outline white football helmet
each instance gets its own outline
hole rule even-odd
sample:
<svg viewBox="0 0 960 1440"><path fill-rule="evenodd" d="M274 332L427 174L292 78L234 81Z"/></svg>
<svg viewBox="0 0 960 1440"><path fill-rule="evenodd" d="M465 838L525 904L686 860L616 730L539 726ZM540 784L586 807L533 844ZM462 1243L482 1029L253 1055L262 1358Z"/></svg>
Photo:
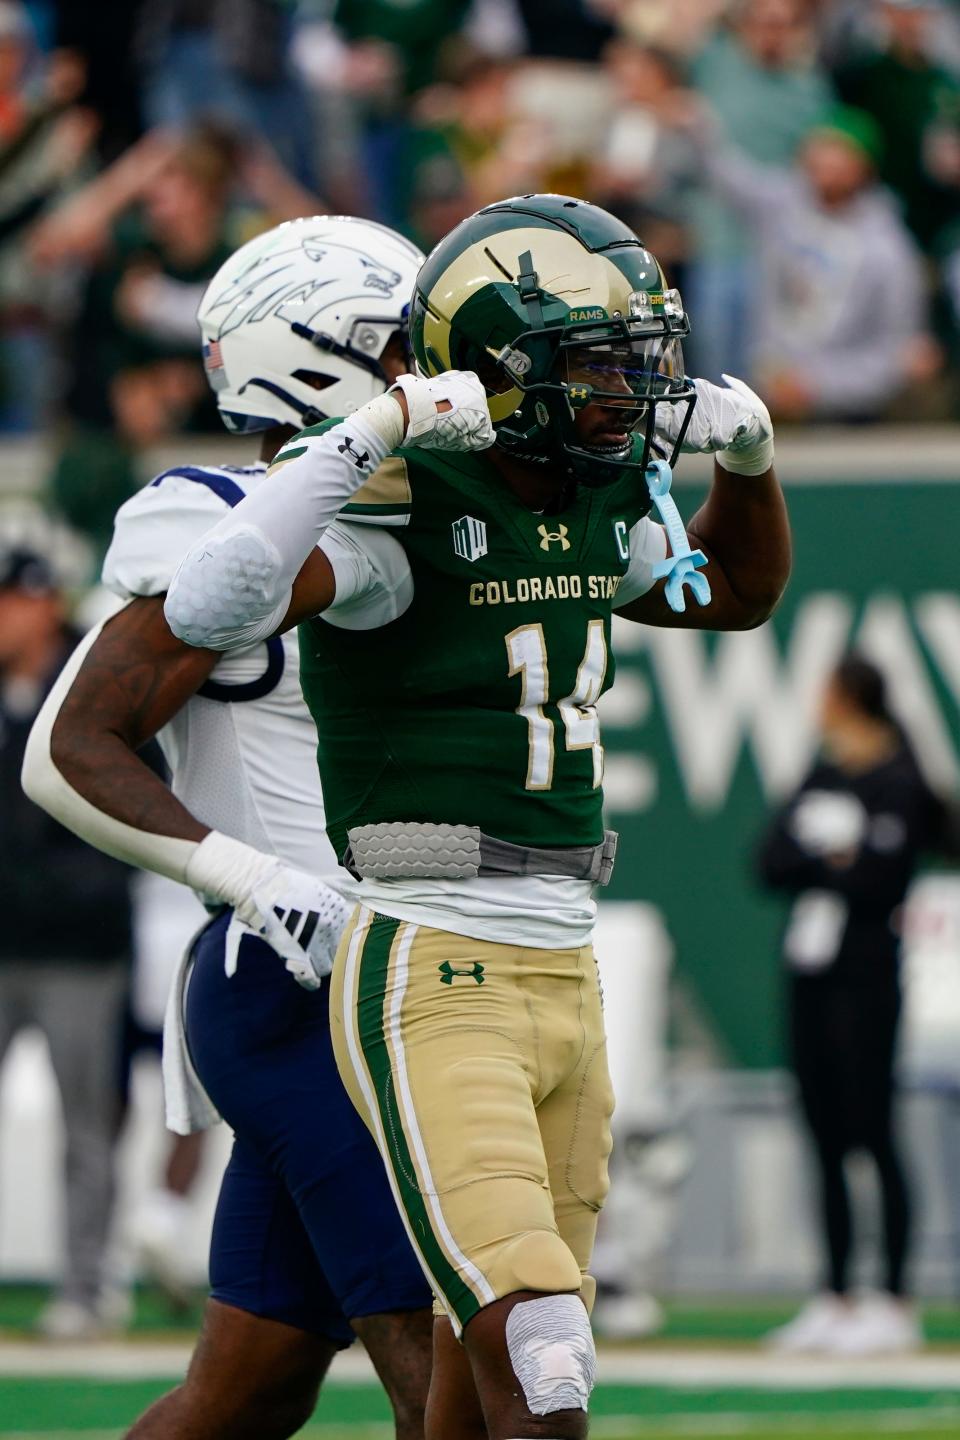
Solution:
<svg viewBox="0 0 960 1440"><path fill-rule="evenodd" d="M425 256L399 234L375 222L341 216L315 216L286 222L244 244L219 270L206 288L198 313L206 373L226 427L236 433L250 433L285 424L299 429L328 417L346 415L384 390L388 382L379 360L391 336L400 331L406 337L408 309L416 276Z"/></svg>

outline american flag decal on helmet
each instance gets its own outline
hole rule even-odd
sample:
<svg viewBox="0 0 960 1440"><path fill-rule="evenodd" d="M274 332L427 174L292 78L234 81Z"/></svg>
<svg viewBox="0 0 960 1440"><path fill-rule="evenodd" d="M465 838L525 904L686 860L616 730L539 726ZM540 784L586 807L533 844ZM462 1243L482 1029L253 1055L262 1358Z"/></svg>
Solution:
<svg viewBox="0 0 960 1440"><path fill-rule="evenodd" d="M215 391L224 388L227 382L222 356L220 343L216 340L211 340L203 344L203 354L204 364L210 384Z"/></svg>

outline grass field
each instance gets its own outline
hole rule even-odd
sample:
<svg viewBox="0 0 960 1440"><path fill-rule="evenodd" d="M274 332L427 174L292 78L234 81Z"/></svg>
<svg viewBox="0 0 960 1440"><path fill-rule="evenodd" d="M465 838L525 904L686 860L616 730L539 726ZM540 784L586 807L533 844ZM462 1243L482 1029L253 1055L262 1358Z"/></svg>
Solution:
<svg viewBox="0 0 960 1440"><path fill-rule="evenodd" d="M599 1440L665 1440L669 1437L788 1437L792 1440L815 1440L827 1436L842 1436L849 1440L873 1440L877 1438L960 1435L960 1388L951 1395L902 1390L779 1390L773 1392L740 1388L693 1389L655 1386L601 1385L593 1397L591 1434ZM115 1440L141 1410L170 1386L167 1380L117 1382L50 1377L9 1377L0 1381L0 1434L7 1440L55 1440L78 1435L88 1440ZM388 1440L392 1432L384 1399L375 1386L338 1383L327 1387L313 1423L301 1433L316 1440Z"/></svg>
<svg viewBox="0 0 960 1440"><path fill-rule="evenodd" d="M592 1433L599 1440L666 1440L666 1436L787 1437L803 1440L829 1435L865 1440L877 1436L956 1436L960 1431L960 1403L945 1403L943 1396L918 1395L914 1392L840 1391L785 1391L769 1394L741 1389L692 1391L671 1388L610 1385L598 1388L592 1410ZM121 1427L168 1387L163 1381L125 1383L33 1378L0 1382L0 1406L5 1440L54 1440L66 1436L84 1436L88 1440L113 1440L122 1433ZM321 1440L388 1440L391 1433L387 1409L380 1393L369 1385L338 1384L330 1386L321 1401L316 1420L301 1434Z"/></svg>
<svg viewBox="0 0 960 1440"><path fill-rule="evenodd" d="M597 1440L674 1440L678 1437L726 1437L731 1440L823 1440L831 1435L850 1440L913 1440L919 1437L960 1437L960 1313L946 1307L928 1312L926 1323L932 1347L920 1357L892 1362L774 1362L755 1345L757 1338L790 1311L782 1304L683 1303L669 1306L665 1332L652 1343L601 1350L601 1376L592 1407L591 1435ZM60 1349L24 1343L43 1296L38 1290L0 1290L0 1437L4 1440L117 1440L140 1410L168 1389L184 1363L191 1325L173 1324L154 1296L140 1296L131 1338L113 1346ZM313 1422L301 1432L305 1440L391 1440L389 1413L380 1390L368 1381L362 1357L351 1351L325 1390Z"/></svg>

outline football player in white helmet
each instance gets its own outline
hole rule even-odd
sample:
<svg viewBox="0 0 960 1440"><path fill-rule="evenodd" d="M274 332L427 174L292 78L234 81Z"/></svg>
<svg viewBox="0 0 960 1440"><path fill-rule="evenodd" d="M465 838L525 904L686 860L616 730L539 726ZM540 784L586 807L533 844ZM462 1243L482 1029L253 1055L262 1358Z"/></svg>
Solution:
<svg viewBox="0 0 960 1440"><path fill-rule="evenodd" d="M283 424L298 430L329 417L343 417L385 390L394 377L391 365L406 352L406 309L420 252L398 234L376 223L342 216L291 221L243 245L221 268L207 288L198 312L207 374L226 427L236 433L262 432Z"/></svg>
<svg viewBox="0 0 960 1440"><path fill-rule="evenodd" d="M164 593L185 550L264 480L267 464L290 434L325 417L351 413L407 369L406 311L422 256L400 236L378 224L342 217L316 217L286 223L243 246L210 281L199 311L206 370L228 429L262 435L260 462L246 467L181 465L165 472L120 508L102 578L127 603L80 646L33 729L23 776L28 793L72 829L103 849L192 886L212 911L183 964L168 1013L164 1064L169 1125L184 1134L223 1115L236 1134L223 1182L211 1246L211 1291L201 1340L184 1384L157 1402L128 1432L140 1440L284 1440L307 1422L332 1355L360 1334L392 1400L398 1438L421 1437L430 1369L431 1297L397 1214L379 1153L339 1081L330 1043L326 977L347 911L348 879L328 843L315 760L316 733L300 692L297 635L292 631L223 655L175 640L163 616ZM370 528L361 549L347 524L335 524L315 556L336 590L330 622L357 630L382 625L409 602L403 553L390 535ZM174 776L169 790L141 763L136 749L156 733Z"/></svg>

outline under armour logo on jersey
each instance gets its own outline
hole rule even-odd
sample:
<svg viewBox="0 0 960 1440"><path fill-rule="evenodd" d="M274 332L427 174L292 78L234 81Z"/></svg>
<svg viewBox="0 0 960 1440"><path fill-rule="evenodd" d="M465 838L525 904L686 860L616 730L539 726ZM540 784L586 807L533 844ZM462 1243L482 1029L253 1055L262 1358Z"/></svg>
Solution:
<svg viewBox="0 0 960 1440"><path fill-rule="evenodd" d="M456 980L474 980L478 986L485 983L484 966L479 962L475 962L469 967L455 967L448 960L437 966L441 976L441 983L447 985L453 985Z"/></svg>
<svg viewBox="0 0 960 1440"><path fill-rule="evenodd" d="M472 562L487 554L487 528L485 522L469 516L465 516L452 523L453 546L455 553L460 557Z"/></svg>
<svg viewBox="0 0 960 1440"><path fill-rule="evenodd" d="M551 544L559 542L561 549L565 552L571 548L571 543L567 538L569 528L560 523L556 531L548 531L546 525L542 524L538 526L538 533L541 537L540 548L545 551L549 551Z"/></svg>
<svg viewBox="0 0 960 1440"><path fill-rule="evenodd" d="M353 447L353 441L351 437L346 437L344 441L338 445L338 451L342 454L347 454L359 470L369 461L369 453L365 451L361 456Z"/></svg>

